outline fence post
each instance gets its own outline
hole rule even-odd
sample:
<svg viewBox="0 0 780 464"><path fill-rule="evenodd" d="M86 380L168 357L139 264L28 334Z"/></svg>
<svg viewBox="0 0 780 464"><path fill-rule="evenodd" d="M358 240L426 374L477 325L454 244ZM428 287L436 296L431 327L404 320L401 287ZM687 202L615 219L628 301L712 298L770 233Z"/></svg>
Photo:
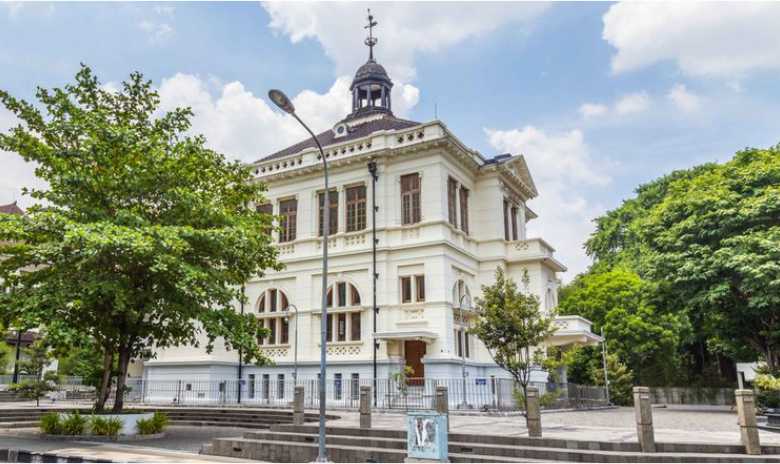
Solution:
<svg viewBox="0 0 780 464"><path fill-rule="evenodd" d="M654 453L656 451L650 397L650 388L638 386L633 388L635 416L637 427L638 440L642 452Z"/></svg>
<svg viewBox="0 0 780 464"><path fill-rule="evenodd" d="M371 386L364 385L359 387L360 395L360 401L359 405L360 419L359 425L361 429L371 429L371 399L372 395L371 390Z"/></svg>
<svg viewBox="0 0 780 464"><path fill-rule="evenodd" d="M435 404L436 410L439 414L443 414L447 416L447 426L449 431L450 427L449 410L448 390L447 386L437 386L435 393Z"/></svg>
<svg viewBox="0 0 780 464"><path fill-rule="evenodd" d="M529 437L540 438L542 435L540 409L539 390L535 387L527 387L526 408L526 418Z"/></svg>
<svg viewBox="0 0 780 464"><path fill-rule="evenodd" d="M744 445L746 454L753 455L761 455L761 449L757 427L756 414L753 391L748 389L739 389L734 391L737 405L738 419L742 444Z"/></svg>
<svg viewBox="0 0 780 464"><path fill-rule="evenodd" d="M297 384L294 388L293 411L293 425L304 425L304 386L297 386Z"/></svg>

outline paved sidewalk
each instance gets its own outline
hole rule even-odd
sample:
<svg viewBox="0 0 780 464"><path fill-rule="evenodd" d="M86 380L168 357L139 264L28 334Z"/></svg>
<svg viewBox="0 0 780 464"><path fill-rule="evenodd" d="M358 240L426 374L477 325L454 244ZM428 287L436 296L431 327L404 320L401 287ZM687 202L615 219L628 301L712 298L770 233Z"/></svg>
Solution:
<svg viewBox="0 0 780 464"><path fill-rule="evenodd" d="M663 442L740 444L740 437L736 413L727 408L689 407L653 408L656 441ZM621 442L637 442L633 408L622 407L602 410L542 413L543 436L551 438ZM454 433L481 434L515 436L527 436L524 416L493 416L452 414L450 431ZM375 428L405 428L404 415L395 413L375 413L371 419ZM359 414L352 412L340 412L341 419L327 422L329 426L359 426ZM780 445L780 433L759 431L762 444Z"/></svg>
<svg viewBox="0 0 780 464"><path fill-rule="evenodd" d="M112 444L93 444L86 443L82 445L48 451L59 456L78 456L84 458L110 460L114 462L149 462L160 463L175 462L179 463L184 462L196 464L218 462L258 462L248 460L216 456L210 456L178 451L173 451L132 445Z"/></svg>

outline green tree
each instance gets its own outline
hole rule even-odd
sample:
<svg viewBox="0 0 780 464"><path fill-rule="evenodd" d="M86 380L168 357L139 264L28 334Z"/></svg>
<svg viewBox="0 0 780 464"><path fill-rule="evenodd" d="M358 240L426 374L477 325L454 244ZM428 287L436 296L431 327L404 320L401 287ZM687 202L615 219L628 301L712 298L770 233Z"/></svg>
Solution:
<svg viewBox="0 0 780 464"><path fill-rule="evenodd" d="M607 342L608 351L627 364L637 377L637 381L646 385L666 384L676 378L680 346L688 335L687 320L684 313L663 313L648 301L651 288L634 272L627 269L621 265L602 272L592 272L578 276L561 295L559 310L566 314L578 314L592 321L594 330L597 334L603 329Z"/></svg>
<svg viewBox="0 0 780 464"><path fill-rule="evenodd" d="M678 179L670 184L668 195L639 221L642 243L648 250L643 269L650 278L664 283L664 291L684 301L693 318L700 321L710 335L708 342L738 357L747 348L762 355L770 369L778 367L780 358L780 219L780 145L766 149L747 149L738 153L729 162L711 167L695 176Z"/></svg>
<svg viewBox="0 0 780 464"><path fill-rule="evenodd" d="M36 406L39 406L39 400L49 392L56 390L58 382L58 377L55 371L43 371L51 363L53 359L50 353L50 348L42 337L32 343L29 347L24 349L26 359L20 360L19 369L21 375L35 376L29 380L29 378L11 386L11 390L20 394L22 397L36 400Z"/></svg>
<svg viewBox="0 0 780 464"><path fill-rule="evenodd" d="M152 357L155 349L186 344L199 345L199 334L205 334L208 351L219 337L228 349L242 348L245 361L266 362L255 341L265 332L251 314L240 315L233 307L241 299L240 284L270 267L277 268L276 250L270 243L271 216L255 212L254 205L262 202L263 186L254 181L248 168L206 148L203 136L189 136L191 109L182 107L166 113L159 109L159 96L140 73L132 73L116 92L105 89L88 67L82 66L73 83L53 90L37 89L38 107L0 90L0 100L22 123L0 136L0 150L19 153L26 161L36 163L36 175L47 183L49 188L24 191L39 202L24 215L0 217L0 252L6 257L0 264L0 275L4 288L0 298L3 320L30 327L45 326L55 346L79 345L87 336L99 346L104 365L101 393L111 385L111 365L118 363L116 410L121 410L129 360ZM97 408L103 408L100 393Z"/></svg>
<svg viewBox="0 0 780 464"><path fill-rule="evenodd" d="M500 266L495 272L495 282L491 285L482 287L482 297L475 300L477 317L474 327L470 331L480 338L497 364L511 374L515 381L521 386L524 406L532 371L539 368L543 358L542 344L554 331L554 314L541 311L539 301L535 295L523 293L512 279L508 277Z"/></svg>
<svg viewBox="0 0 780 464"><path fill-rule="evenodd" d="M607 368L609 387L610 401L615 404L625 406L632 404L633 400L632 395L633 383L633 376L629 368L624 364L620 362L619 358L615 355L611 354L607 356ZM603 365L592 371L591 380L595 385L603 386L605 383Z"/></svg>

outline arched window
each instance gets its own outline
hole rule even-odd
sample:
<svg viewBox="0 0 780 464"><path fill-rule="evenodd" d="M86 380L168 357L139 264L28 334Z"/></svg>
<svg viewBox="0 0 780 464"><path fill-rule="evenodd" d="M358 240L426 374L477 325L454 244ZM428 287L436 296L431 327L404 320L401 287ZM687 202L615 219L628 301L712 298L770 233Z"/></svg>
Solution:
<svg viewBox="0 0 780 464"><path fill-rule="evenodd" d="M258 339L258 344L263 345L287 345L289 342L289 331L290 317L287 313L290 305L287 295L281 290L275 288L271 288L264 291L258 299L257 308L258 317L262 326L268 330L267 336Z"/></svg>
<svg viewBox="0 0 780 464"><path fill-rule="evenodd" d="M454 284L452 292L453 296L452 301L454 307L459 309L461 302L465 305L471 306L471 298L470 291L464 280L460 279Z"/></svg>
<svg viewBox="0 0 780 464"><path fill-rule="evenodd" d="M342 281L338 281L331 285L328 289L326 300L328 308L331 308L327 318L327 342L347 342L360 341L362 337L362 318L361 297L359 292L356 286L348 282Z"/></svg>

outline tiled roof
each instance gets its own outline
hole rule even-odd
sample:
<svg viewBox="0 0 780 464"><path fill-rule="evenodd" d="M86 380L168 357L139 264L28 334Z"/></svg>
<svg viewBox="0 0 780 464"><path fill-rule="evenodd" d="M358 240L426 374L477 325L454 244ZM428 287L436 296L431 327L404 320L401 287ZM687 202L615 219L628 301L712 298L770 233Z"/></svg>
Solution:
<svg viewBox="0 0 780 464"><path fill-rule="evenodd" d="M0 213L11 214L23 215L24 211L20 208L18 206L15 200L13 203L5 205L0 205Z"/></svg>
<svg viewBox="0 0 780 464"><path fill-rule="evenodd" d="M421 123L403 119L397 118L391 115L380 118L371 120L361 124L353 126L346 135L336 138L333 130L328 130L316 135L323 148L330 145L363 137L375 132L385 130L394 130L410 128L421 124ZM307 148L316 146L314 142L311 138L307 139L291 146L260 159L259 161L265 161L282 157L299 152Z"/></svg>

